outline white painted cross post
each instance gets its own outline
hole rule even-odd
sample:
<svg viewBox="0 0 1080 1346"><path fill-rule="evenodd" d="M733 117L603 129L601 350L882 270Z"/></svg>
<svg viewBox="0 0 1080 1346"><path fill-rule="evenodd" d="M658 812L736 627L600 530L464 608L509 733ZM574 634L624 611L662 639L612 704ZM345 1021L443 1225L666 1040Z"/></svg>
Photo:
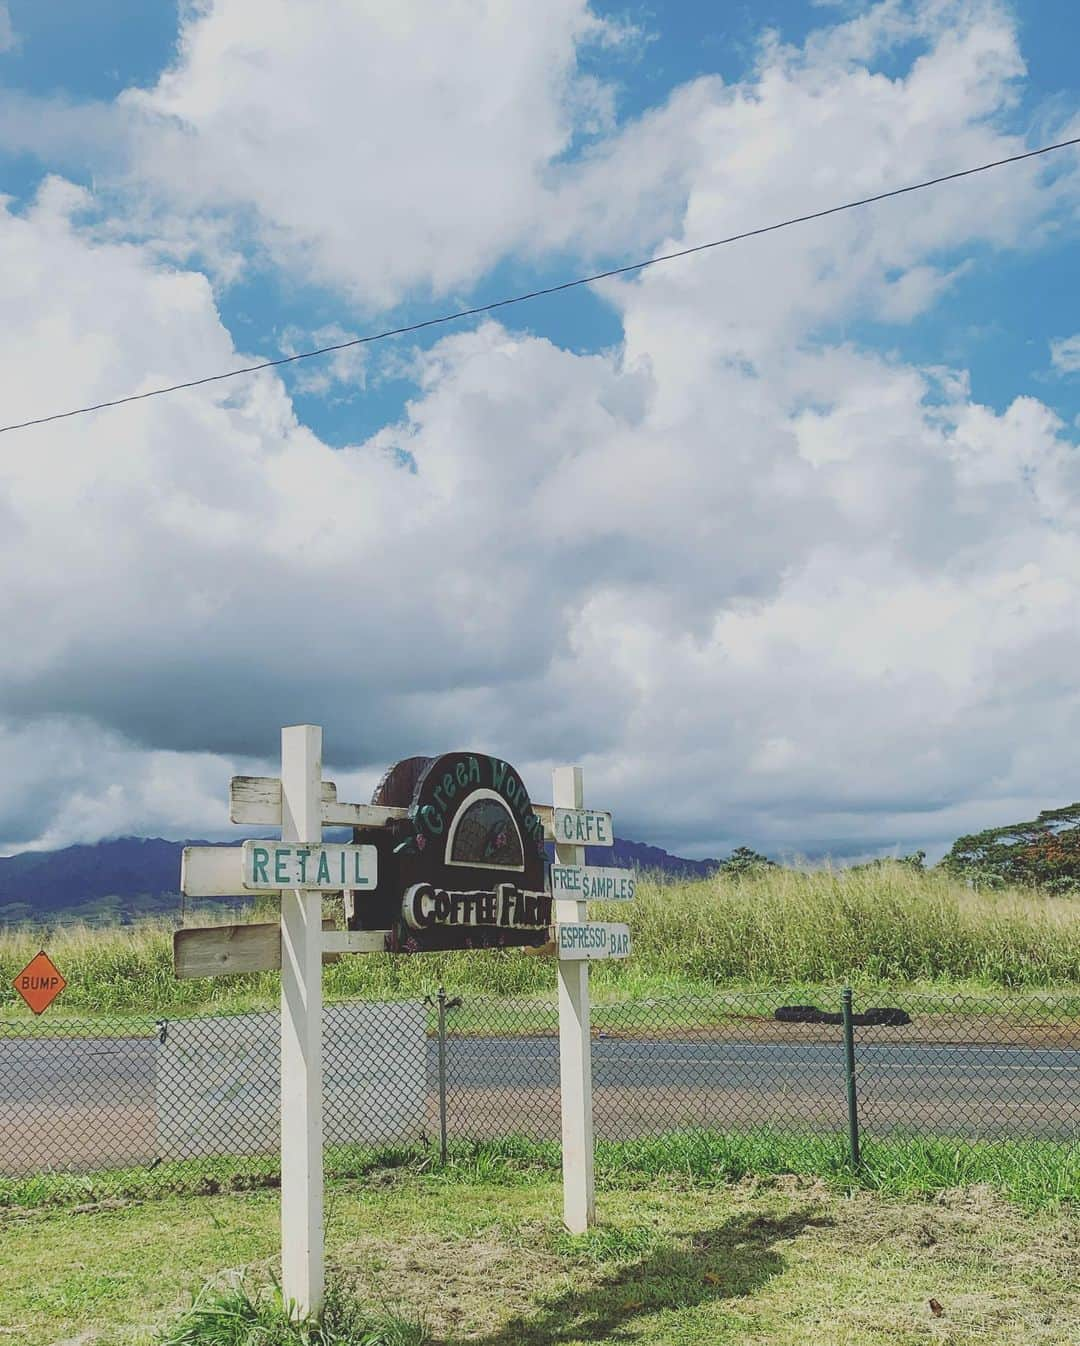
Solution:
<svg viewBox="0 0 1080 1346"><path fill-rule="evenodd" d="M557 960L558 984L564 1208L564 1221L570 1232L583 1233L595 1220L589 974L588 960ZM583 809L583 784L581 767L558 767L553 770L553 808ZM586 920L587 902L555 896L555 922L578 922ZM559 865L584 865L585 847L562 843L556 838L556 859Z"/></svg>
<svg viewBox="0 0 1080 1346"><path fill-rule="evenodd" d="M314 890L282 890L281 899L281 1167L282 1292L285 1304L300 1316L319 1313L322 1306L324 1282L322 1044L322 893ZM281 841L321 842L322 732L319 726L303 725L282 728Z"/></svg>

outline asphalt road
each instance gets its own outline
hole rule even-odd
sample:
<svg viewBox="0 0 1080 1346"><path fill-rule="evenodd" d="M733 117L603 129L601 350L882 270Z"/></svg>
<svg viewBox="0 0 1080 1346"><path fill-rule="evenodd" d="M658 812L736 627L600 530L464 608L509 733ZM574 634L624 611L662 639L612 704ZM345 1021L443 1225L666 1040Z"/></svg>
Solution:
<svg viewBox="0 0 1080 1346"><path fill-rule="evenodd" d="M628 1135L675 1125L738 1122L840 1126L844 1118L843 1061L839 1042L811 1042L597 1038L592 1047L597 1134ZM1075 1139L1080 1136L1080 1050L1015 1046L899 1045L878 1042L858 1044L860 1114L869 1128L909 1127L949 1135L1007 1135ZM95 1135L115 1132L117 1153L122 1150L124 1127L152 1127L158 1071L184 1069L152 1035L146 1038L0 1038L0 1171L4 1171L5 1150L20 1152L18 1166L24 1172L40 1144L66 1129L93 1144ZM475 1117L496 1128L512 1129L534 1109L549 1130L557 1116L558 1044L553 1037L461 1037L448 1042L448 1078L453 1122L461 1134ZM428 1092L438 1089L437 1044L428 1040ZM68 1159L43 1149L41 1164ZM328 1042L327 1065L333 1071L336 1048Z"/></svg>

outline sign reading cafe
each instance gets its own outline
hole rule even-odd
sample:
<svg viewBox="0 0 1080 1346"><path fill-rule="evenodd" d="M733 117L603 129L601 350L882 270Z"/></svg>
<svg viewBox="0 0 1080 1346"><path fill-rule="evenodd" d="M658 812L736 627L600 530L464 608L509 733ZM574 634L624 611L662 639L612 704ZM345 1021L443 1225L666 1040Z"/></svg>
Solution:
<svg viewBox="0 0 1080 1346"><path fill-rule="evenodd" d="M356 827L353 842L378 850L377 885L355 901L349 923L351 929L390 929L387 945L391 951L407 953L451 949L544 945L552 922L552 896L546 891L544 829L518 773L504 760L477 753L455 752L433 758L417 757L402 760L388 771L372 796L373 805L408 808L408 815L381 827Z"/></svg>

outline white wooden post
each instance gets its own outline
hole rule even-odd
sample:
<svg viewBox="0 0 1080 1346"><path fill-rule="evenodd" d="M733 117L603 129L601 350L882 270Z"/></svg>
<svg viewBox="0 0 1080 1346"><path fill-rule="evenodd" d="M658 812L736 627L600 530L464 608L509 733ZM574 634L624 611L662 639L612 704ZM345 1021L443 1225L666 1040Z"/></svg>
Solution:
<svg viewBox="0 0 1080 1346"><path fill-rule="evenodd" d="M282 1290L285 1303L302 1316L321 1312L324 1287L322 1049L322 896L319 891L281 891L281 1180ZM321 842L322 836L321 804L322 730L318 726L302 725L282 729L281 800L281 841Z"/></svg>
<svg viewBox="0 0 1080 1346"><path fill-rule="evenodd" d="M564 1207L564 1221L570 1232L583 1233L595 1218L589 977L589 960L571 961L558 959L558 990ZM583 809L582 771L580 767L560 767L553 770L553 807ZM555 918L557 922L585 921L587 913L586 902L563 898L555 900ZM559 864L585 864L585 847L556 843L556 859Z"/></svg>

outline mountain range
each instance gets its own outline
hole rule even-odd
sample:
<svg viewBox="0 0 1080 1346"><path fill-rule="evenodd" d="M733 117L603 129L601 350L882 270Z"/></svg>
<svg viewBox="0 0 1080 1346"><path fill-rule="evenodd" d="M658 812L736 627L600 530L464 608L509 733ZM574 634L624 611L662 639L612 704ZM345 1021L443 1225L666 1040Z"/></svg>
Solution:
<svg viewBox="0 0 1080 1346"><path fill-rule="evenodd" d="M123 836L91 844L74 845L59 850L21 853L0 858L0 923L64 919L113 920L127 921L143 915L176 913L181 902L178 890L181 852L185 845L212 843ZM703 877L717 868L718 861L684 859L647 844L616 838L612 848L586 848L587 864L641 868L679 877Z"/></svg>

